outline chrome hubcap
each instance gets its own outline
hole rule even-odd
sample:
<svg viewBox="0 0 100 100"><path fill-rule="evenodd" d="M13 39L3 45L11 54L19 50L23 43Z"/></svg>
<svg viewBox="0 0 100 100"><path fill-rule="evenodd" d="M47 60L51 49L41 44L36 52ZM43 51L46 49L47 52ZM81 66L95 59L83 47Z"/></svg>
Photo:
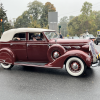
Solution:
<svg viewBox="0 0 100 100"><path fill-rule="evenodd" d="M77 71L78 67L77 63L73 63L72 67L75 71L76 69Z"/></svg>
<svg viewBox="0 0 100 100"><path fill-rule="evenodd" d="M55 51L53 54L53 58L55 59L59 57L60 55L58 51Z"/></svg>
<svg viewBox="0 0 100 100"><path fill-rule="evenodd" d="M74 61L70 63L70 70L73 72L79 72L81 70L81 66L79 62Z"/></svg>

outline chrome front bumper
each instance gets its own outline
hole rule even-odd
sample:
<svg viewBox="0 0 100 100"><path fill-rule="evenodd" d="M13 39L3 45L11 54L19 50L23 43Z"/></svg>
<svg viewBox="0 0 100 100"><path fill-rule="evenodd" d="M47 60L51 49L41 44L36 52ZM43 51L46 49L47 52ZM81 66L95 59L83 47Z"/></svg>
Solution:
<svg viewBox="0 0 100 100"><path fill-rule="evenodd" d="M93 62L92 67L95 67L99 65L100 61L99 62L100 58L100 52L95 59L95 57L93 58Z"/></svg>
<svg viewBox="0 0 100 100"><path fill-rule="evenodd" d="M99 64L99 60L94 64L92 64L92 67L97 67Z"/></svg>

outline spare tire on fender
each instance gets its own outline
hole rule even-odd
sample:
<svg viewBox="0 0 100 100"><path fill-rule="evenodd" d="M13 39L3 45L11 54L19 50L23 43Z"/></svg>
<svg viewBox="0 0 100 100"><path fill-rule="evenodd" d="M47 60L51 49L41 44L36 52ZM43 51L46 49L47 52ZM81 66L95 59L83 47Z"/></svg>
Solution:
<svg viewBox="0 0 100 100"><path fill-rule="evenodd" d="M66 52L65 48L59 44L55 44L53 45L49 48L47 52L47 56L50 62L54 61L56 59L62 55Z"/></svg>

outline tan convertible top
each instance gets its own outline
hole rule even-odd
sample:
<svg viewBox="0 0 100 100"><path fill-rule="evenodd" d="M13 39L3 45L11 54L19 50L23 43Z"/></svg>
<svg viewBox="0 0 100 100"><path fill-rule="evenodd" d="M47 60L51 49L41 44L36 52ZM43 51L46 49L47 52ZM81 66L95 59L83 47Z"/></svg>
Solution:
<svg viewBox="0 0 100 100"><path fill-rule="evenodd" d="M13 36L17 33L30 32L35 32L33 33L37 32L41 32L50 31L56 31L54 30L47 29L37 28L17 28L15 29L11 29L7 31L6 31L3 33L1 38L0 41L6 42L12 40Z"/></svg>

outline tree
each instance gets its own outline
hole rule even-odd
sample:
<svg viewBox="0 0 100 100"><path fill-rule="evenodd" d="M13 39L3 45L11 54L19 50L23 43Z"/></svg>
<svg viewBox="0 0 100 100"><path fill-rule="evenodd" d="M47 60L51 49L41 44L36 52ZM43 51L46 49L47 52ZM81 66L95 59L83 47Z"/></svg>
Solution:
<svg viewBox="0 0 100 100"><path fill-rule="evenodd" d="M45 5L45 10L48 12L55 12L56 10L56 9L53 4L49 3L51 2L46 2Z"/></svg>
<svg viewBox="0 0 100 100"><path fill-rule="evenodd" d="M30 17L28 13L28 11L24 11L22 15L18 17L14 23L14 27L17 28L24 27L28 27L30 22Z"/></svg>
<svg viewBox="0 0 100 100"><path fill-rule="evenodd" d="M72 36L77 35L79 36L81 32L82 25L79 23L81 23L78 16L74 17L68 24L68 34Z"/></svg>
<svg viewBox="0 0 100 100"><path fill-rule="evenodd" d="M97 28L95 29L100 30L100 11L93 11L93 13L95 16L95 20L96 26Z"/></svg>
<svg viewBox="0 0 100 100"><path fill-rule="evenodd" d="M92 4L88 2L84 2L84 3L81 10L82 14L82 15L89 16L92 12Z"/></svg>
<svg viewBox="0 0 100 100"><path fill-rule="evenodd" d="M23 21L22 16L19 16L16 20L15 24L14 22L14 27L17 28L23 27L22 24L22 19Z"/></svg>
<svg viewBox="0 0 100 100"><path fill-rule="evenodd" d="M61 30L60 30L62 35L66 37L67 35L67 30L68 18L66 15L65 17L61 18L59 24L57 25L61 26Z"/></svg>
<svg viewBox="0 0 100 100"><path fill-rule="evenodd" d="M84 2L84 3L81 10L82 14L81 13L80 19L83 23L84 21L84 25L86 29L85 30L89 28L89 23L90 25L89 21L90 19L90 15L92 15L92 4L88 2Z"/></svg>
<svg viewBox="0 0 100 100"><path fill-rule="evenodd" d="M56 10L56 9L53 4L49 3L51 2L46 2L43 8L43 12L41 18L40 19L40 23L41 27L48 27L48 12L55 12Z"/></svg>
<svg viewBox="0 0 100 100"><path fill-rule="evenodd" d="M76 16L69 16L69 21L70 21Z"/></svg>
<svg viewBox="0 0 100 100"><path fill-rule="evenodd" d="M28 5L28 10L23 12L23 14L17 18L15 23L14 24L14 25L16 28L21 27L40 27L39 23L39 19L42 13L43 5L42 3L37 1L38 0L33 1L35 2L30 2Z"/></svg>
<svg viewBox="0 0 100 100"><path fill-rule="evenodd" d="M73 34L71 35L75 34L79 36L81 34L85 33L87 29L88 31L90 31L88 32L95 35L95 31L94 33L96 27L95 20L95 15L92 11L92 4L87 2L86 1L83 5L81 10L82 14L72 19L68 24L68 30L69 34Z"/></svg>
<svg viewBox="0 0 100 100"><path fill-rule="evenodd" d="M43 6L44 5L40 2L36 0L34 1L29 3L28 6L29 9L28 10L29 14L32 15L35 20L38 20L42 14Z"/></svg>
<svg viewBox="0 0 100 100"><path fill-rule="evenodd" d="M92 31L95 36L97 35L97 30L100 30L100 11L94 11L92 12L94 16L94 21L93 19L94 24L92 24L93 26Z"/></svg>
<svg viewBox="0 0 100 100"><path fill-rule="evenodd" d="M18 28L19 27L37 27L48 28L48 12L50 11L54 12L52 11L56 11L55 7L49 2L48 2L44 5L40 2L36 0L34 1L29 3L28 6L28 10L23 12L23 14L18 17L14 23L14 27Z"/></svg>
<svg viewBox="0 0 100 100"><path fill-rule="evenodd" d="M0 37L2 32L7 30L11 28L12 28L12 27L8 21L6 14L6 12L4 8L2 2L0 5L0 19L2 19L2 22L0 22Z"/></svg>
<svg viewBox="0 0 100 100"><path fill-rule="evenodd" d="M36 20L35 21L31 15L30 18L31 19L29 27L30 27L33 28L31 27L36 28L40 28L40 25Z"/></svg>

